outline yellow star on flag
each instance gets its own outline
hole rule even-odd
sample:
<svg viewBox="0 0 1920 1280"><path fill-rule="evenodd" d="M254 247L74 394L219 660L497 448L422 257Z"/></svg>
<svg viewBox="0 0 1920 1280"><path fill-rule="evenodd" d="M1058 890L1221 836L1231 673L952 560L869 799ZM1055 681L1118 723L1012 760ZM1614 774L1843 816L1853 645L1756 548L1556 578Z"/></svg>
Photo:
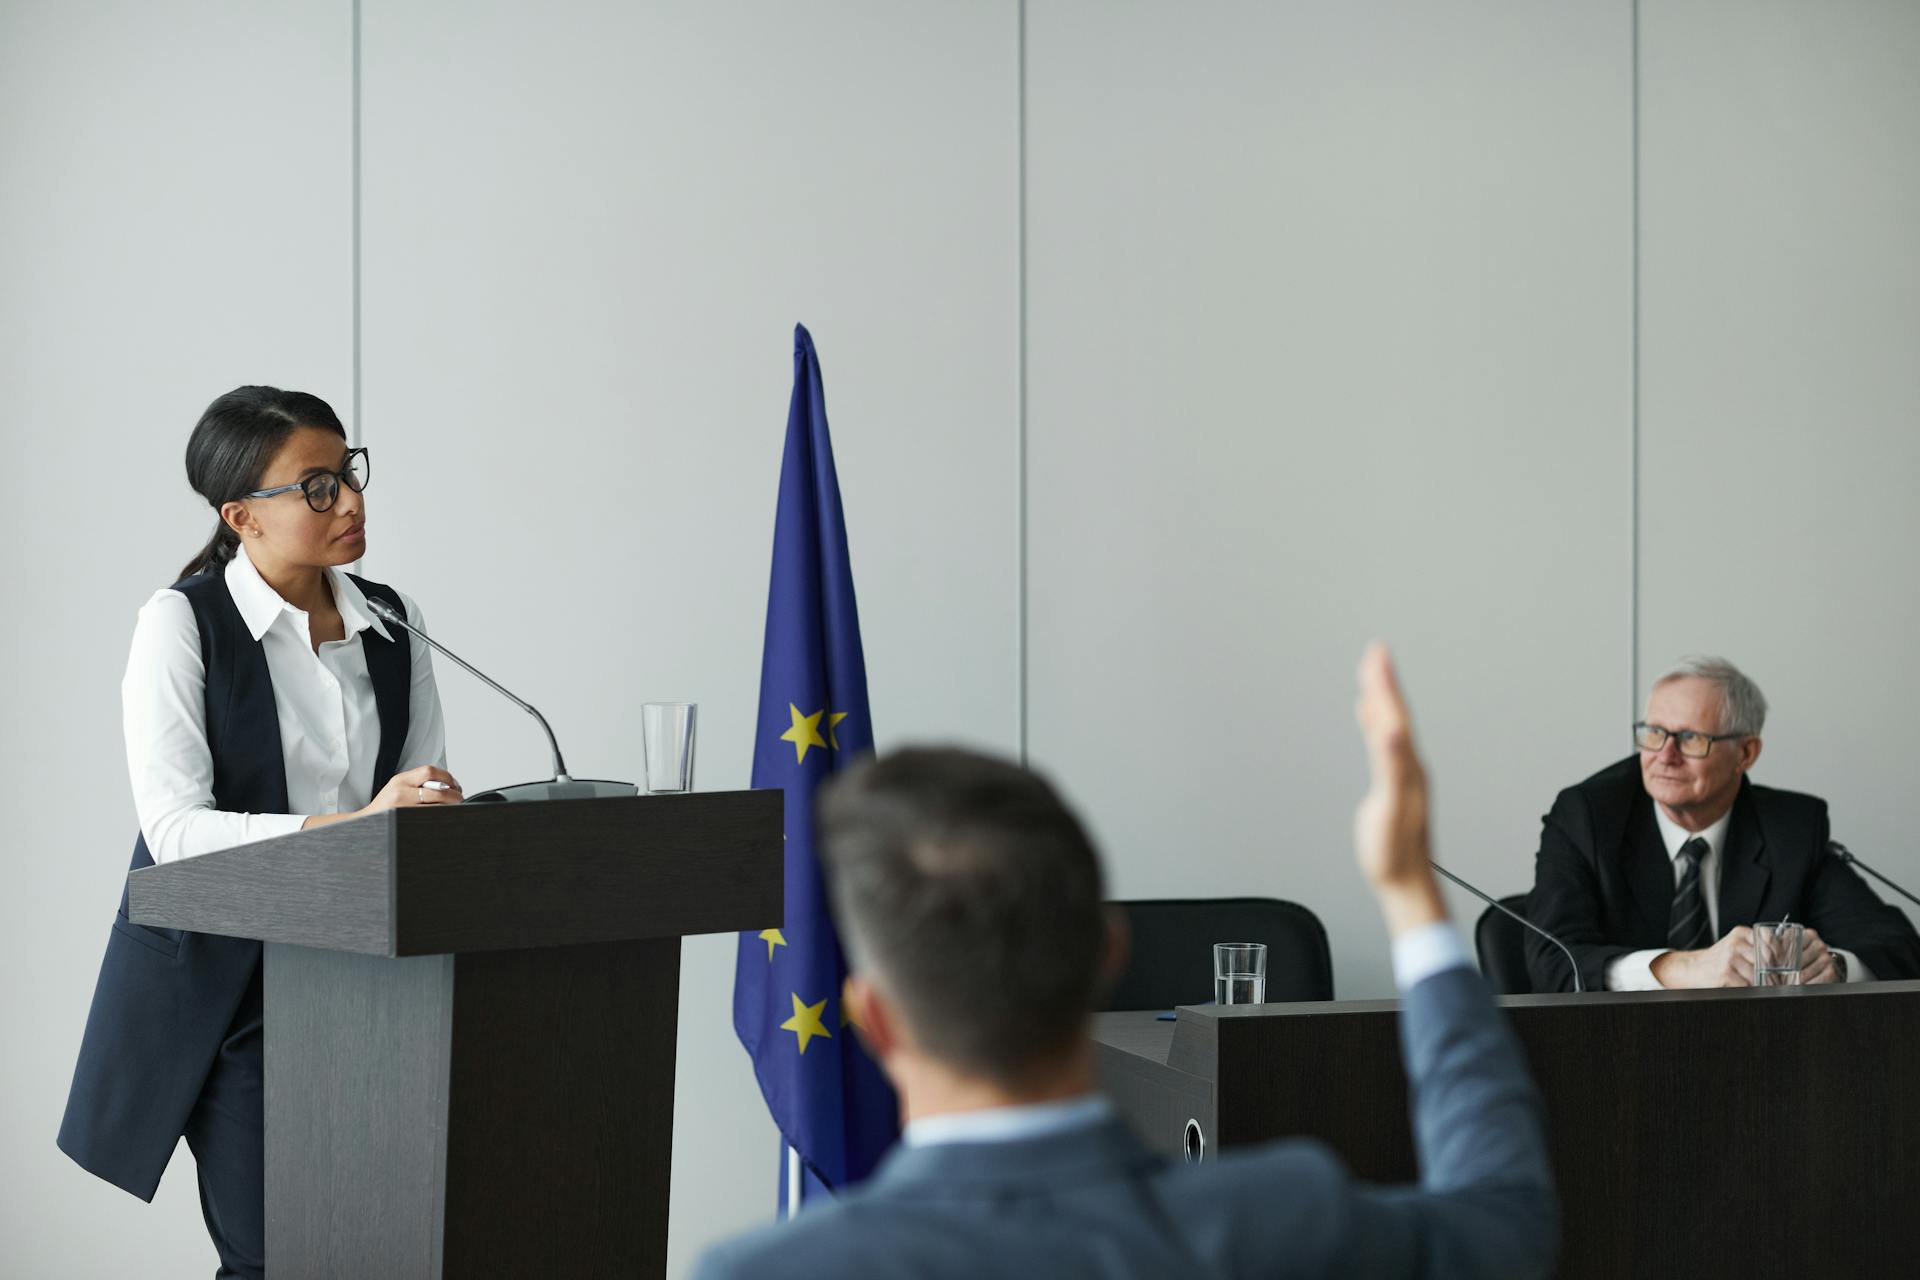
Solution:
<svg viewBox="0 0 1920 1280"><path fill-rule="evenodd" d="M767 942L769 963L772 961L775 947L788 945L779 928L772 928L759 932L758 937Z"/></svg>
<svg viewBox="0 0 1920 1280"><path fill-rule="evenodd" d="M804 1054L811 1038L818 1036L832 1038L821 1019L826 1003L825 999L813 1005L804 1005L797 994L792 994L793 1016L781 1024L781 1029L793 1031L797 1034L799 1053Z"/></svg>
<svg viewBox="0 0 1920 1280"><path fill-rule="evenodd" d="M829 713L827 720L827 725L829 744L833 750L840 750L834 728L842 721L848 717L848 712Z"/></svg>
<svg viewBox="0 0 1920 1280"><path fill-rule="evenodd" d="M804 716L793 703L789 703L792 724L789 730L780 736L781 740L792 742L796 748L796 763L803 763L808 747L827 748L827 743L821 737L818 731L819 723L825 714L825 710Z"/></svg>
<svg viewBox="0 0 1920 1280"><path fill-rule="evenodd" d="M850 984L850 979L843 984L841 996L840 1014L839 1021L842 1028L852 1024L858 1029L861 1025L859 1019L855 1013L852 1002L848 999L847 995Z"/></svg>

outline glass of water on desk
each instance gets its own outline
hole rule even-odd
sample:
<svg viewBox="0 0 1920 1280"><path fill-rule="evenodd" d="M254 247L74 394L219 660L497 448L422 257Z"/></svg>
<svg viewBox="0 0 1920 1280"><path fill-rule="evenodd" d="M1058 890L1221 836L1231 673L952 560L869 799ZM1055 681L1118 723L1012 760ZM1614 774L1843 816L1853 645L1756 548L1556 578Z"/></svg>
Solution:
<svg viewBox="0 0 1920 1280"><path fill-rule="evenodd" d="M1800 984L1801 964L1802 924L1781 921L1777 923L1756 923L1752 928L1754 939L1754 986L1791 986Z"/></svg>
<svg viewBox="0 0 1920 1280"><path fill-rule="evenodd" d="M1267 945L1259 943L1217 943L1213 946L1216 1001L1220 1005L1265 1003Z"/></svg>

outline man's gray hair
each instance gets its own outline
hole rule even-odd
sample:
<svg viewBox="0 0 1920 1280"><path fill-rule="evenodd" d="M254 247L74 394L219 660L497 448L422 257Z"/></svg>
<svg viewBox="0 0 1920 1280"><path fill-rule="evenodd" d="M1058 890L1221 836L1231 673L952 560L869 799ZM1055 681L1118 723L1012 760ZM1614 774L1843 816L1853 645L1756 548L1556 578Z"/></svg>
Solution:
<svg viewBox="0 0 1920 1280"><path fill-rule="evenodd" d="M1731 662L1715 656L1688 656L1654 682L1654 688L1678 679L1693 678L1702 679L1717 685L1721 694L1720 733L1756 736L1762 732L1767 712L1767 702L1757 685Z"/></svg>

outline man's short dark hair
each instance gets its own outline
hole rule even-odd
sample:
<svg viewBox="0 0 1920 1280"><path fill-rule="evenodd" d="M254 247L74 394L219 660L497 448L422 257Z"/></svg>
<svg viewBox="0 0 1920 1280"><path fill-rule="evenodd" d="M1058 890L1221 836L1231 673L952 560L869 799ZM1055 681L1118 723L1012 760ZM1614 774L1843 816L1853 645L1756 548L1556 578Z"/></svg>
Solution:
<svg viewBox="0 0 1920 1280"><path fill-rule="evenodd" d="M1005 1082L1019 1082L1080 1040L1102 984L1107 937L1100 863L1083 826L1046 780L1012 763L958 748L898 751L850 770L824 790L818 812L821 855L838 923L856 969L867 971L894 1003L919 1046L960 1071Z"/></svg>

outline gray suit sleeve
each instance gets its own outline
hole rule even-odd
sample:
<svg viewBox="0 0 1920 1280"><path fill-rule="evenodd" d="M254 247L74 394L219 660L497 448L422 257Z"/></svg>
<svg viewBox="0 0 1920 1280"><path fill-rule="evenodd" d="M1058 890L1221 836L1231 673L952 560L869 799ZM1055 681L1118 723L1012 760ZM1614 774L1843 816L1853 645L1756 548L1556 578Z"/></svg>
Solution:
<svg viewBox="0 0 1920 1280"><path fill-rule="evenodd" d="M1544 1135L1543 1108L1519 1047L1478 974L1459 967L1433 976L1408 991L1402 1007L1402 1037L1421 1180L1418 1188L1356 1188L1348 1241L1367 1258L1403 1275L1519 1277L1549 1274L1558 1241L1558 1215Z"/></svg>

